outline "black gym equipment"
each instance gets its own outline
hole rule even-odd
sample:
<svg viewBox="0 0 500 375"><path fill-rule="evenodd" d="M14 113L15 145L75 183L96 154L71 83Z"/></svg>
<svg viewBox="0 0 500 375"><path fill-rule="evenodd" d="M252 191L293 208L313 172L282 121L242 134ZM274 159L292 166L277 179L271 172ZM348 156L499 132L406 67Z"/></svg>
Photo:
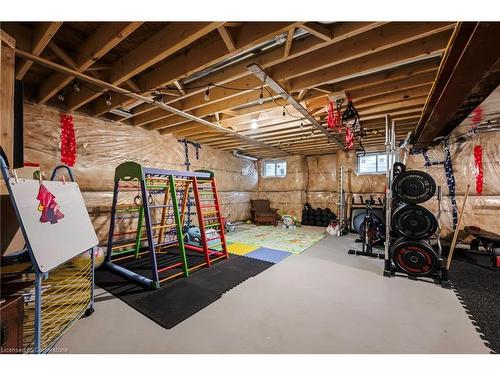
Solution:
<svg viewBox="0 0 500 375"><path fill-rule="evenodd" d="M399 271L407 274L413 277L419 277L432 276L439 267L439 258L438 256L430 244L424 240L409 240L403 237L395 241L391 248L391 256L394 264Z"/></svg>
<svg viewBox="0 0 500 375"><path fill-rule="evenodd" d="M428 200L434 196L436 192L436 184L433 178L425 172L416 170L409 171L400 172L395 178L392 187L394 194L394 198L410 204L422 203Z"/></svg>
<svg viewBox="0 0 500 375"><path fill-rule="evenodd" d="M363 225L366 214L366 207L361 213L361 209L353 210L352 229L355 233L361 234L363 230ZM372 206L372 211L373 219L376 225L384 225L383 210L379 208L373 208Z"/></svg>
<svg viewBox="0 0 500 375"><path fill-rule="evenodd" d="M359 226L360 240L362 244L362 251L349 249L348 254L356 255L360 255L383 259L385 254L379 254L373 253L373 246L374 246L382 242L385 228L380 218L374 215L373 208L375 201L370 199L365 201L366 211L361 224Z"/></svg>
<svg viewBox="0 0 500 375"><path fill-rule="evenodd" d="M412 204L409 204L401 206L394 211L392 219L393 228L397 235L414 240L422 239L431 237L436 232L438 225L436 217L428 210L424 207Z"/></svg>
<svg viewBox="0 0 500 375"><path fill-rule="evenodd" d="M349 228L351 232L360 234L360 226L363 221L366 214L365 198L360 194L357 199L354 195L351 199L351 206L349 214L350 219L350 223ZM374 198L371 194L369 200L374 201L374 203L372 206L372 213L380 222L385 224L385 203L380 197Z"/></svg>
<svg viewBox="0 0 500 375"><path fill-rule="evenodd" d="M313 208L308 202L304 206L302 213L302 225L307 225L325 227L329 225L331 221L336 219L336 215L328 208Z"/></svg>
<svg viewBox="0 0 500 375"><path fill-rule="evenodd" d="M441 188L438 189L434 180L430 175L422 171L414 170L409 170L401 163L393 163L393 179L391 184L393 197L388 208L388 213L390 221L390 229L387 241L389 261L386 260L384 275L391 276L401 273L406 275L410 278L428 277L445 287L449 289L450 285L446 269L443 266L439 236L440 230L439 221L433 213L418 204L425 202L437 195L438 203L438 219L441 211ZM437 246L435 251L430 239L437 233Z"/></svg>
<svg viewBox="0 0 500 375"><path fill-rule="evenodd" d="M491 269L500 269L500 235L487 231L483 230L479 227L475 226L465 226L464 231L471 236L475 237L471 242L470 247L470 251L475 254L480 254L489 255L491 258ZM480 246L484 247L484 250L480 250Z"/></svg>

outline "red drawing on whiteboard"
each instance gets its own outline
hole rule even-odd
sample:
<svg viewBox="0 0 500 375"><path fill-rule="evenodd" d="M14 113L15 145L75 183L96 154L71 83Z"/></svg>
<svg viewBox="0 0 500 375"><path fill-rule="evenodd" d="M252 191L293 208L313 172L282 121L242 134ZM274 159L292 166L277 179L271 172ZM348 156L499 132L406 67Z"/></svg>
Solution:
<svg viewBox="0 0 500 375"><path fill-rule="evenodd" d="M44 223L49 222L52 224L56 224L56 223L65 216L60 210L60 205L56 202L55 197L43 184L40 184L39 191L37 197L40 203L39 202L38 210L42 212L40 219L40 222Z"/></svg>

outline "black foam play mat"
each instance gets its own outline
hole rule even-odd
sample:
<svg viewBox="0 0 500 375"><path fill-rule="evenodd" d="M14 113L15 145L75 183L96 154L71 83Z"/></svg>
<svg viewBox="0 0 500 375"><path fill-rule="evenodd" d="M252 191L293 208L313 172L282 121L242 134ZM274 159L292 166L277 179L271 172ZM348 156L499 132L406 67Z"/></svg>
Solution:
<svg viewBox="0 0 500 375"><path fill-rule="evenodd" d="M95 283L139 312L165 328L170 329L220 298L223 294L249 278L262 272L273 265L273 263L251 258L231 254L229 259L218 261L208 268L203 268L191 273L189 277L183 277L166 283L156 290L147 289L103 267L97 270L95 274ZM127 262L121 262L118 264L143 275L148 270L148 262L132 260ZM160 255L159 262L169 261L163 260ZM190 259L189 263L197 260Z"/></svg>
<svg viewBox="0 0 500 375"><path fill-rule="evenodd" d="M500 300L500 269L496 270L490 269L489 257L487 256L459 253L454 256L451 266L449 276L453 286L466 311L470 316L481 336L486 342L487 346L495 352L500 354L500 313L498 308Z"/></svg>

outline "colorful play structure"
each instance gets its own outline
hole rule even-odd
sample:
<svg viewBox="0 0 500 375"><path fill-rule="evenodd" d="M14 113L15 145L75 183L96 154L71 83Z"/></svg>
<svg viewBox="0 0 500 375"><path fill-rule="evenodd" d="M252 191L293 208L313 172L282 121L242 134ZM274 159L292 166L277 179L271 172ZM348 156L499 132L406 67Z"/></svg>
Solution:
<svg viewBox="0 0 500 375"><path fill-rule="evenodd" d="M204 170L195 172L171 170L144 167L134 162L124 162L115 169L114 187L106 263L107 268L129 279L154 289L159 287L161 283L183 276L189 276L190 272L204 267L208 267L215 261L228 258L223 224L215 180L213 172Z"/></svg>

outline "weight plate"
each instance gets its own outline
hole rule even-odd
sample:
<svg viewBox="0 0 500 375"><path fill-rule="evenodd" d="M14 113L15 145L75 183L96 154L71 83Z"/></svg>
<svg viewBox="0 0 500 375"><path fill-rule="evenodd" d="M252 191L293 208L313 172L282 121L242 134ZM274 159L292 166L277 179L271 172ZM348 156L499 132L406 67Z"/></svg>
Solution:
<svg viewBox="0 0 500 375"><path fill-rule="evenodd" d="M413 204L425 202L431 198L436 193L436 184L433 178L425 172L416 170L402 172L394 179L393 188L395 197L407 203Z"/></svg>
<svg viewBox="0 0 500 375"><path fill-rule="evenodd" d="M407 238L415 240L428 238L436 232L438 225L437 219L435 217L430 211L423 207L417 205L409 204L408 205L402 206L395 210L392 219L394 229L399 236L407 237Z"/></svg>
<svg viewBox="0 0 500 375"><path fill-rule="evenodd" d="M395 242L391 248L391 253L393 262L399 271L406 273L411 276L419 277L428 276L434 273L438 267L439 263L437 255L430 245L423 241L419 241L400 239Z"/></svg>

